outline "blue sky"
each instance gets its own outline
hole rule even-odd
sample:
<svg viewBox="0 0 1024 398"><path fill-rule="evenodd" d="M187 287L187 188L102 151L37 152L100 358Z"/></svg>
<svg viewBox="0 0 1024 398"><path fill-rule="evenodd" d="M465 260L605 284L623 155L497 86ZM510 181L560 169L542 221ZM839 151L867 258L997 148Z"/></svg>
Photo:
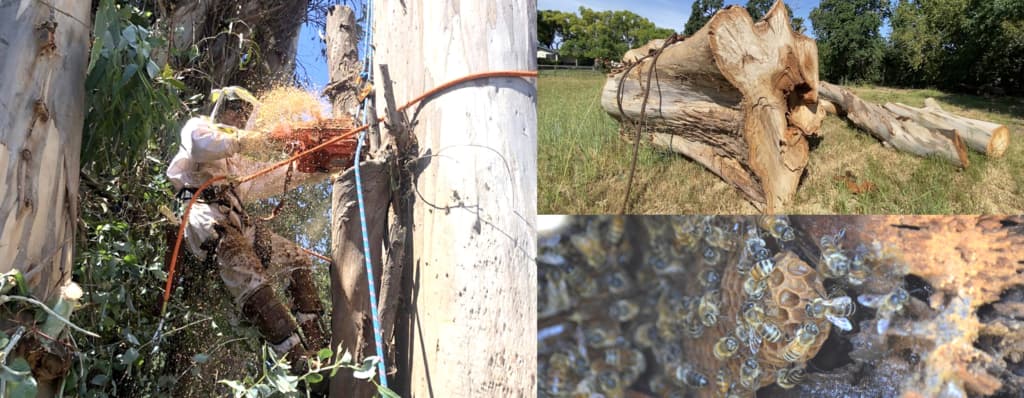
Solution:
<svg viewBox="0 0 1024 398"><path fill-rule="evenodd" d="M663 0L632 0L627 2L619 0L538 0L538 9L543 10L551 10L550 9L575 12L581 6L601 11L612 10L629 10L652 21L659 27L682 31L685 24L689 17L693 2L692 0L683 1ZM806 30L810 31L810 23L808 17L810 11L818 5L819 1L815 0L791 0L786 2L796 15L805 19ZM724 5L745 5L748 1L726 0Z"/></svg>

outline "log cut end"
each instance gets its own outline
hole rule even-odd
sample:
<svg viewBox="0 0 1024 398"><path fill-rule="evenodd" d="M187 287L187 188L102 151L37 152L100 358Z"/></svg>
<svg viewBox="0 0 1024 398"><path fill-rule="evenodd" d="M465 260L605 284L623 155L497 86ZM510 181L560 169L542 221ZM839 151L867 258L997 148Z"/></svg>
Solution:
<svg viewBox="0 0 1024 398"><path fill-rule="evenodd" d="M680 42L668 44L657 58L648 56L656 42L626 53L627 68L610 75L602 95L602 107L628 130L644 115L647 134L667 135L651 142L694 159L732 185L758 208L770 213L783 208L792 200L808 160L807 135L817 135L826 112L818 106L818 59L815 41L792 30L785 6L778 0L762 21L755 23L743 7L728 7L718 12L703 28Z"/></svg>

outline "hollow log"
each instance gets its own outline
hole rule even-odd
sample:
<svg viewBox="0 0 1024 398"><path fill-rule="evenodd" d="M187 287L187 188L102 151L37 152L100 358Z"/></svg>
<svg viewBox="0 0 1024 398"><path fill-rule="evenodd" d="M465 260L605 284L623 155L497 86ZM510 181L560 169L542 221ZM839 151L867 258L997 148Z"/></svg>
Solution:
<svg viewBox="0 0 1024 398"><path fill-rule="evenodd" d="M938 156L958 166L965 167L969 165L965 144L957 130L948 128L930 129L912 119L901 116L882 106L864 101L845 88L821 81L818 92L820 96L833 104L838 115L845 117L859 128L869 133L876 138L896 149L921 156Z"/></svg>
<svg viewBox="0 0 1024 398"><path fill-rule="evenodd" d="M954 130L958 132L967 146L977 151L992 157L1001 157L1007 148L1009 140L1009 133L1006 126L981 120L971 119L950 113L942 109L934 99L928 98L924 108L917 108L898 103L886 103L884 108L902 117L906 117L927 128L939 130Z"/></svg>
<svg viewBox="0 0 1024 398"><path fill-rule="evenodd" d="M755 23L743 7L728 7L718 12L701 30L679 42L666 46L655 66L651 56L623 72L616 73L607 80L602 96L602 107L622 123L623 130L631 132L641 113L649 73L655 73L646 107L646 129L654 143L691 157L734 186L759 209L769 212L784 208L792 199L808 159L808 146L805 135L817 134L824 115L817 107L818 62L816 45L813 40L792 30L788 13L781 2L777 2L762 21Z"/></svg>

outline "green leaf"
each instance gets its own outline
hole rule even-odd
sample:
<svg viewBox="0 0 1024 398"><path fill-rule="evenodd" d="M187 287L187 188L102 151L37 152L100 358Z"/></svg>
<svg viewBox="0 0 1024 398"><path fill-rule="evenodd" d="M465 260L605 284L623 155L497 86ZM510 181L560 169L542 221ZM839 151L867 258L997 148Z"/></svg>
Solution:
<svg viewBox="0 0 1024 398"><path fill-rule="evenodd" d="M122 75L120 82L117 88L119 89L125 86L130 79L134 76L138 69L138 64L128 64L125 68Z"/></svg>
<svg viewBox="0 0 1024 398"><path fill-rule="evenodd" d="M158 65L154 62L152 60L148 60L146 65L146 69L148 74L151 79L154 79L158 77L160 73L160 69ZM148 59L148 54L147 57Z"/></svg>
<svg viewBox="0 0 1024 398"><path fill-rule="evenodd" d="M377 387L378 393L384 398L401 398L397 393L387 387L378 384Z"/></svg>
<svg viewBox="0 0 1024 398"><path fill-rule="evenodd" d="M329 348L324 348L320 350L319 350L317 354L318 359L322 361L327 359L331 357L333 354L332 350Z"/></svg>
<svg viewBox="0 0 1024 398"><path fill-rule="evenodd" d="M305 379L308 384L315 384L319 383L323 380L323 376L319 373L311 373L307 375L306 374Z"/></svg>
<svg viewBox="0 0 1024 398"><path fill-rule="evenodd" d="M96 375L91 379L89 383L98 386L105 386L109 380L109 376L101 373Z"/></svg>
<svg viewBox="0 0 1024 398"><path fill-rule="evenodd" d="M139 356L139 351L135 348L129 348L125 353L121 355L121 363L124 365L129 366L133 364L137 360Z"/></svg>
<svg viewBox="0 0 1024 398"><path fill-rule="evenodd" d="M358 368L354 370L353 375L356 379L367 380L372 379L376 373L375 369L374 369L378 361L378 357L372 356L364 359L362 363Z"/></svg>

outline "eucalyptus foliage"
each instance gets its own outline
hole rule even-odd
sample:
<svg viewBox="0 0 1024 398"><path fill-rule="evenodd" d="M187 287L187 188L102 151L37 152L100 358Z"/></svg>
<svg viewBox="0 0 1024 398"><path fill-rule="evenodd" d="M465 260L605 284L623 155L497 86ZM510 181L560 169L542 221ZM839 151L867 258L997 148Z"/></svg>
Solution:
<svg viewBox="0 0 1024 398"><path fill-rule="evenodd" d="M103 171L117 166L133 164L138 158L141 148L145 148L154 136L175 126L178 118L187 108L177 95L186 88L166 63L158 62L158 52L166 50L166 40L151 30L152 13L134 7L116 3L112 0L101 0L95 14L93 37L86 82L87 96L87 115L83 133L82 164L86 167L92 165Z"/></svg>

